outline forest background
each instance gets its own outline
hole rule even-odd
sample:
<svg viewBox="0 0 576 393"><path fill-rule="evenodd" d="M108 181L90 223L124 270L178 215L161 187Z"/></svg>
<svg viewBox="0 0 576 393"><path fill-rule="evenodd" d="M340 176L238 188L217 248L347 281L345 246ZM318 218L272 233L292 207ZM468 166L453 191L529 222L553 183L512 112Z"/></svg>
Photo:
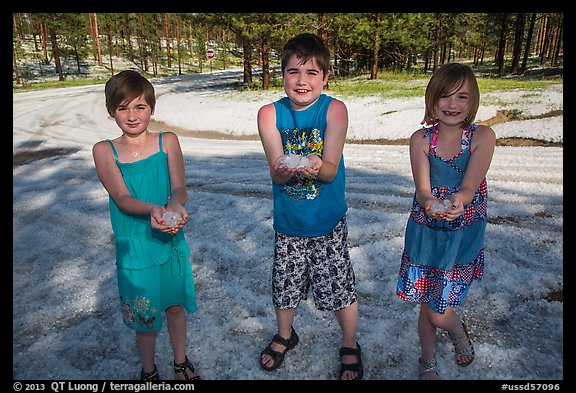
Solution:
<svg viewBox="0 0 576 393"><path fill-rule="evenodd" d="M372 80L384 78L389 74L429 74L442 64L452 61L467 61L485 76L525 75L532 68L561 66L563 55L563 14L542 12L497 13L438 13L13 13L13 90L28 88L36 81L45 84L54 78L57 86L105 81L126 61L133 68L152 77L188 74L243 67L243 88L267 90L282 83L276 71L282 46L289 37L304 31L317 33L324 39L333 55L333 76L344 79L365 73ZM93 72L100 69L100 75Z"/></svg>

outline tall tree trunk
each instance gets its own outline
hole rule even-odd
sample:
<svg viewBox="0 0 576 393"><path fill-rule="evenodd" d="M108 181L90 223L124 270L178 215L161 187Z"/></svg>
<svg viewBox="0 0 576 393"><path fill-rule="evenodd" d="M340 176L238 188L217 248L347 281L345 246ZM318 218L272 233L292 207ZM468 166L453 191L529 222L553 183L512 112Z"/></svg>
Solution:
<svg viewBox="0 0 576 393"><path fill-rule="evenodd" d="M434 71L438 68L439 64L440 48L440 33L442 25L442 20L441 13L436 13L436 23L434 35L434 50L433 71Z"/></svg>
<svg viewBox="0 0 576 393"><path fill-rule="evenodd" d="M15 73L16 84L20 84L21 82L20 74L19 69L17 62L16 56L16 52L13 48L13 65L14 75Z"/></svg>
<svg viewBox="0 0 576 393"><path fill-rule="evenodd" d="M47 46L47 29L46 22L44 18L42 18L42 19L39 23L40 30L43 50L45 60L44 61L47 66L49 63L48 53Z"/></svg>
<svg viewBox="0 0 576 393"><path fill-rule="evenodd" d="M243 84L252 84L252 70L251 66L252 52L252 46L251 41L247 39L243 39L242 48L243 46Z"/></svg>
<svg viewBox="0 0 576 393"><path fill-rule="evenodd" d="M371 73L370 80L376 80L378 71L379 61L379 53L381 38L379 31L378 31L381 19L381 14L377 12L375 21L376 23L376 29L374 37L374 46L372 56L372 62Z"/></svg>
<svg viewBox="0 0 576 393"><path fill-rule="evenodd" d="M107 29L107 36L109 55L109 63L112 77L113 76L114 76L113 54L114 53L113 49L112 34L110 30L110 26L107 26L106 31Z"/></svg>
<svg viewBox="0 0 576 393"><path fill-rule="evenodd" d="M520 71L519 66L522 47L522 43L524 34L525 24L525 13L517 13L516 16L515 31L513 51L512 58L512 62L511 69L512 73L517 73Z"/></svg>
<svg viewBox="0 0 576 393"><path fill-rule="evenodd" d="M177 53L178 67L178 75L182 75L181 65L182 61L181 48L180 24L180 17L176 15L176 23L175 27L176 31Z"/></svg>
<svg viewBox="0 0 576 393"><path fill-rule="evenodd" d="M499 43L497 48L495 62L498 67L499 74L502 74L504 67L504 62L505 50L507 34L507 23L508 13L502 13L501 23L500 36Z"/></svg>
<svg viewBox="0 0 576 393"><path fill-rule="evenodd" d="M127 42L128 48L128 57L130 61L130 62L134 62L134 52L131 39L131 33L129 15L128 13L124 13L124 32L125 38Z"/></svg>
<svg viewBox="0 0 576 393"><path fill-rule="evenodd" d="M318 22L317 33L327 45L328 42L327 23L327 14L325 13L319 13L318 16Z"/></svg>
<svg viewBox="0 0 576 393"><path fill-rule="evenodd" d="M93 12L94 25L95 43L96 41L97 54L98 66L103 66L102 56L101 51L99 36L99 31L97 19L97 14Z"/></svg>
<svg viewBox="0 0 576 393"><path fill-rule="evenodd" d="M51 41L52 49L53 54L56 68L57 71L59 76L59 81L64 81L64 77L63 72L61 65L60 55L60 51L58 46L56 32L51 28L49 28L49 33Z"/></svg>
<svg viewBox="0 0 576 393"><path fill-rule="evenodd" d="M555 66L557 64L560 50L561 45L562 46L563 24L563 15L564 14L560 15L560 20L559 25L557 28L554 45L554 50L552 54L551 63L552 66Z"/></svg>
<svg viewBox="0 0 576 393"><path fill-rule="evenodd" d="M547 54L550 43L551 37L550 39L551 33L551 25L550 20L548 16L546 16L546 21L545 19L546 26L545 26L542 38L543 40L542 44L543 43L540 55L540 64L542 67L545 63L547 59Z"/></svg>
<svg viewBox="0 0 576 393"><path fill-rule="evenodd" d="M376 33L374 39L374 47L372 55L372 61L371 74L370 78L371 80L375 80L377 79L377 75L379 62L379 56L380 38L380 34Z"/></svg>
<svg viewBox="0 0 576 393"><path fill-rule="evenodd" d="M528 58L531 52L532 37L533 35L536 19L537 13L533 12L535 13L532 13L528 32L527 37L522 64L520 68L520 72L524 72L526 70Z"/></svg>
<svg viewBox="0 0 576 393"><path fill-rule="evenodd" d="M164 30L166 43L167 57L167 64L168 68L172 68L171 57L170 45L169 26L169 15L168 13L164 13Z"/></svg>
<svg viewBox="0 0 576 393"><path fill-rule="evenodd" d="M262 90L269 90L270 79L269 60L269 48L268 39L266 35L261 35L261 46L262 66L261 70L262 74Z"/></svg>

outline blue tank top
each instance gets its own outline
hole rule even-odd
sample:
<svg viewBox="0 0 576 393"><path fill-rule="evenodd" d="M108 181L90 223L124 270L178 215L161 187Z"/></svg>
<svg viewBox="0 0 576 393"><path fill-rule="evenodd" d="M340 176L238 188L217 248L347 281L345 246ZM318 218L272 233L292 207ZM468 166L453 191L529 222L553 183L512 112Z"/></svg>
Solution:
<svg viewBox="0 0 576 393"><path fill-rule="evenodd" d="M325 235L333 230L346 213L348 208L345 198L345 174L344 157L342 156L334 179L327 183L303 176L295 176L285 184L278 184L273 181L274 214L274 228L276 232L292 236L312 237ZM328 108L333 98L322 93L318 100L305 110L297 111L292 109L288 97L284 97L274 103L276 114L276 126L280 133L285 154L297 154L305 156L314 154L322 158L324 146L324 135L327 123L326 118Z"/></svg>

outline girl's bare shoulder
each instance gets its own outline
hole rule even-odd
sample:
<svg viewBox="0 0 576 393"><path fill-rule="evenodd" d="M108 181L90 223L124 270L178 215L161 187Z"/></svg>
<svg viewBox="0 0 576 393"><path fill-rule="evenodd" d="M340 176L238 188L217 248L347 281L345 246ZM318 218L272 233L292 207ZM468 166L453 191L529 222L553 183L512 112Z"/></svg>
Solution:
<svg viewBox="0 0 576 393"><path fill-rule="evenodd" d="M490 143L495 143L496 137L496 135L493 129L488 126L482 125L477 125L477 127L475 133L475 139L479 141Z"/></svg>
<svg viewBox="0 0 576 393"><path fill-rule="evenodd" d="M427 143L428 142L426 136L427 136L425 128L421 128L413 132L410 138L410 143L412 144L423 143Z"/></svg>

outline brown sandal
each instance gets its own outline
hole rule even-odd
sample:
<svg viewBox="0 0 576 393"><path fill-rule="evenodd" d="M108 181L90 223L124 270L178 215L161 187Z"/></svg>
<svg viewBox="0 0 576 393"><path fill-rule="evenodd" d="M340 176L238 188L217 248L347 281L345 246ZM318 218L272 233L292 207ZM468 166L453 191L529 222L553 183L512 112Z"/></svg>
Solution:
<svg viewBox="0 0 576 393"><path fill-rule="evenodd" d="M419 374L419 380L439 380L439 374L436 360L435 358L422 360L424 359L419 358L419 364L421 367ZM435 378L431 377L435 374Z"/></svg>
<svg viewBox="0 0 576 393"><path fill-rule="evenodd" d="M455 361L458 366L462 367L466 367L470 365L474 359L475 353L472 343L469 336L469 332L467 327L463 320L461 320L461 324L463 329L463 333L454 338L450 337L455 350ZM456 350L456 346L460 344L465 338L468 340L468 346L460 350ZM462 358L469 358L466 360L462 360Z"/></svg>

